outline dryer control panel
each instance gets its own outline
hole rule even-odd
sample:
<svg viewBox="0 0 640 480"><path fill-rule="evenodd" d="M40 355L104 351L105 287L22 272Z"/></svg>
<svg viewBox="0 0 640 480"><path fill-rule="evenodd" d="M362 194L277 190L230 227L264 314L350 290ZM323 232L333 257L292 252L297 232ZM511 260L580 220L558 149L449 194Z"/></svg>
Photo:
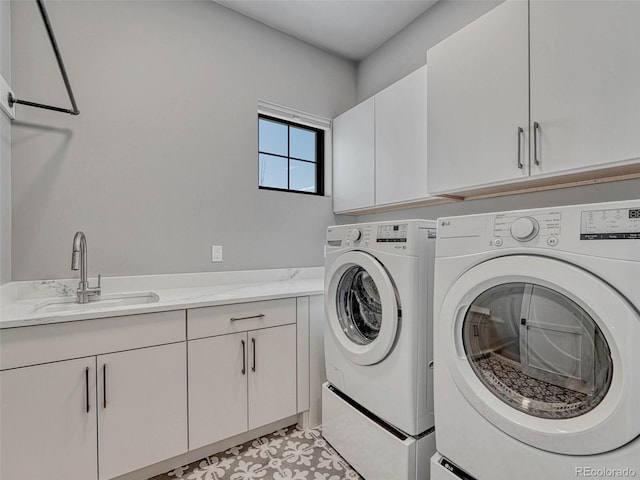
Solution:
<svg viewBox="0 0 640 480"><path fill-rule="evenodd" d="M363 224L340 225L329 227L327 231L326 252L333 252L345 249L359 249L414 256L422 253L424 239L435 241L436 234L435 229L436 221L413 220L378 222Z"/></svg>

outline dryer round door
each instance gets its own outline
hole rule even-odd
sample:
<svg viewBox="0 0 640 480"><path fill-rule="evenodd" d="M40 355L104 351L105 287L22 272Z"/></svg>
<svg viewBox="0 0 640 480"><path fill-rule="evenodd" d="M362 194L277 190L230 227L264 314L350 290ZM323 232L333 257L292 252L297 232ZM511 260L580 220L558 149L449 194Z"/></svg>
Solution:
<svg viewBox="0 0 640 480"><path fill-rule="evenodd" d="M340 256L326 273L325 289L326 319L333 335L342 348L345 355L352 361L361 365L371 365L382 361L389 353L394 343L399 326L400 306L393 282L383 265L372 256L360 251L351 251Z"/></svg>
<svg viewBox="0 0 640 480"><path fill-rule="evenodd" d="M640 383L637 372L640 361L640 349L631 339L640 339L640 318L637 311L611 286L596 276L563 261L541 257L517 255L489 260L468 270L451 287L444 299L438 320L437 340L452 378L468 402L493 425L520 441L541 449L562 454L589 455L610 451L628 443L640 434L640 416L632 414L640 403Z"/></svg>

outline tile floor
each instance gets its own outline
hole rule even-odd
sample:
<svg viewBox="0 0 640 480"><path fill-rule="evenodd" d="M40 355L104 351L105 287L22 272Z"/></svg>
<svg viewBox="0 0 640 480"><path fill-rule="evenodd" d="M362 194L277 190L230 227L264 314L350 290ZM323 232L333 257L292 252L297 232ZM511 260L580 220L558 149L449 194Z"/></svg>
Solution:
<svg viewBox="0 0 640 480"><path fill-rule="evenodd" d="M301 480L363 480L360 476L350 467L322 437L321 427L301 429L296 426L291 426L245 443L188 465L177 468L165 474L156 476L148 480Z"/></svg>

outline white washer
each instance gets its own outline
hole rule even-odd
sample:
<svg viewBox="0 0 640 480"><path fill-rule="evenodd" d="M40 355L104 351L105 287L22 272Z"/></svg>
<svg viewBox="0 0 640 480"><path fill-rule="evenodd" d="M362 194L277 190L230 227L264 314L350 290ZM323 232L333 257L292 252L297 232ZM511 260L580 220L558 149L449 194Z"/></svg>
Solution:
<svg viewBox="0 0 640 480"><path fill-rule="evenodd" d="M434 450L433 422L431 315L433 264L435 244L435 222L422 220L394 221L329 227L327 235L325 271L325 356L328 384L323 390L323 435L366 480L384 479L428 478L429 458Z"/></svg>
<svg viewBox="0 0 640 480"><path fill-rule="evenodd" d="M640 477L640 374L640 200L438 219L434 304L435 415L438 428L438 453L432 460L432 478L473 478L481 480L562 480L585 477L611 478Z"/></svg>

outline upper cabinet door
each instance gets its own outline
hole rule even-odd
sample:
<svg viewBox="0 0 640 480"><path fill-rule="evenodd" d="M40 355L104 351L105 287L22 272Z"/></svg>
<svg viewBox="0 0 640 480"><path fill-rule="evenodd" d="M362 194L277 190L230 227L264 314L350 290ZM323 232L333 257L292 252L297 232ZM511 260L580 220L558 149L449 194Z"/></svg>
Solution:
<svg viewBox="0 0 640 480"><path fill-rule="evenodd" d="M426 198L429 196L427 188L427 71L425 66L398 81L375 96L375 194L376 206Z"/></svg>
<svg viewBox="0 0 640 480"><path fill-rule="evenodd" d="M472 187L503 183L526 177L529 173L527 149L528 133L528 2L509 0L430 49L427 55L429 77L428 90L428 155L429 167L428 190L431 194L459 191Z"/></svg>
<svg viewBox="0 0 640 480"><path fill-rule="evenodd" d="M531 1L531 121L540 124L537 133L537 161L531 163L531 174L540 174L603 166L640 158L640 5L639 1Z"/></svg>
<svg viewBox="0 0 640 480"><path fill-rule="evenodd" d="M375 204L374 183L375 154L374 149L374 99L371 98L333 119L333 208L335 212L347 211L362 208L370 207Z"/></svg>

